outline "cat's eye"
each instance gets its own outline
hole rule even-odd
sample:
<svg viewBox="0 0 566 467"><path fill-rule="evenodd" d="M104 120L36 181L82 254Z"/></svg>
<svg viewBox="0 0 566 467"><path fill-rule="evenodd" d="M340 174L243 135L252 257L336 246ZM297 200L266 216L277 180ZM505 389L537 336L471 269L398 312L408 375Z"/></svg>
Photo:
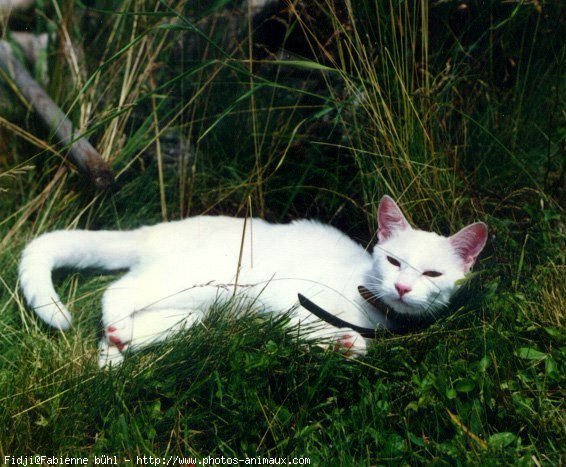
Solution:
<svg viewBox="0 0 566 467"><path fill-rule="evenodd" d="M401 264L400 263L398 260L390 256L387 256L387 259L389 263L397 267L400 267Z"/></svg>
<svg viewBox="0 0 566 467"><path fill-rule="evenodd" d="M438 277L442 275L442 273L437 271L424 271L422 274L425 276L433 278Z"/></svg>

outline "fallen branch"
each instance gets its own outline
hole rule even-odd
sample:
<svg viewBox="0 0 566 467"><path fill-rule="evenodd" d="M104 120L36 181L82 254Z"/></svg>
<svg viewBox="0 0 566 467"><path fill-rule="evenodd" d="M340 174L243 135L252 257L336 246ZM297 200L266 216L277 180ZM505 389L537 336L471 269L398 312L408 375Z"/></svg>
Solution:
<svg viewBox="0 0 566 467"><path fill-rule="evenodd" d="M35 0L0 0L0 14L9 14L13 11L22 11L27 9L31 7L35 2Z"/></svg>
<svg viewBox="0 0 566 467"><path fill-rule="evenodd" d="M26 60L30 64L36 64L40 57L41 51L47 49L48 35L46 32L39 35L27 32L11 31L10 34L11 39L18 44L21 49Z"/></svg>
<svg viewBox="0 0 566 467"><path fill-rule="evenodd" d="M78 132L73 131L73 124L64 113L36 82L21 63L14 57L10 44L4 40L0 40L0 66L18 87L21 93L35 109L38 114L55 133L63 144L70 146L69 153L69 158L77 167L80 172L89 177L97 188L106 188L113 183L113 173L101 156L86 138L78 136Z"/></svg>

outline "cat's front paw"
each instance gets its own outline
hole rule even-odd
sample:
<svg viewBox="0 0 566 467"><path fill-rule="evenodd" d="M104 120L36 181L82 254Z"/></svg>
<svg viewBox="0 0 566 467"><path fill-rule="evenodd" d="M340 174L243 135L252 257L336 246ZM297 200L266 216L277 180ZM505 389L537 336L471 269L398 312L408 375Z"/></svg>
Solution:
<svg viewBox="0 0 566 467"><path fill-rule="evenodd" d="M348 328L342 328L339 332L335 341L335 350L340 352L347 356L356 358L367 355L367 342L359 333Z"/></svg>

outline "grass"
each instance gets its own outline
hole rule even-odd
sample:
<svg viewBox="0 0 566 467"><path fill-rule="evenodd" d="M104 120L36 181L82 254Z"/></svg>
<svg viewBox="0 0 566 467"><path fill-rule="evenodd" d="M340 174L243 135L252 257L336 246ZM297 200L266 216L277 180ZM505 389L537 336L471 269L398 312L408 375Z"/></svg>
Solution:
<svg viewBox="0 0 566 467"><path fill-rule="evenodd" d="M293 60L267 56L250 45L245 12L241 13L238 37L230 33L237 10L225 10L226 2L150 2L130 0L113 9L112 2L98 1L87 11L78 2L42 3L31 20L35 31L57 31L49 50L49 92L111 163L118 179L112 191L96 192L63 161L65 152L2 81L0 85L15 104L6 113L0 108L1 217L0 222L0 456L41 455L129 458L140 456L309 458L312 465L454 464L493 465L561 465L564 458L564 287L563 160L563 47L553 39L560 27L557 3L486 2L465 12L446 2L312 2L316 9L294 1L284 35ZM24 305L17 286L17 261L26 241L55 228L127 228L204 213L260 216L276 222L311 216L336 225L367 246L374 242L376 202L386 192L399 200L416 226L447 233L477 219L490 225L490 240L472 281L454 303L452 314L425 330L401 336L384 335L365 358L355 361L296 340L283 319L260 319L237 303L218 304L205 323L171 341L133 356L115 373L96 369L100 295L115 276L72 272L56 275L57 288L77 319L72 330L60 334L39 323Z"/></svg>

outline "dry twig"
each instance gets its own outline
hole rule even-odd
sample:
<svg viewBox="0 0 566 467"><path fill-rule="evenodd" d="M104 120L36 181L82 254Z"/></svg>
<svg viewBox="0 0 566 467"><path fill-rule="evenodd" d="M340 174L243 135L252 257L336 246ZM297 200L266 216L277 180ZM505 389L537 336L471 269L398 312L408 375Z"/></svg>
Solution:
<svg viewBox="0 0 566 467"><path fill-rule="evenodd" d="M14 57L10 44L4 40L0 40L0 65L17 86L21 93L35 109L38 114L55 133L63 144L70 146L69 155L70 159L77 167L79 171L89 177L97 188L107 188L113 181L113 173L101 156L86 138L80 136L73 129L72 123L63 112L47 94L42 87L38 85L22 64Z"/></svg>

